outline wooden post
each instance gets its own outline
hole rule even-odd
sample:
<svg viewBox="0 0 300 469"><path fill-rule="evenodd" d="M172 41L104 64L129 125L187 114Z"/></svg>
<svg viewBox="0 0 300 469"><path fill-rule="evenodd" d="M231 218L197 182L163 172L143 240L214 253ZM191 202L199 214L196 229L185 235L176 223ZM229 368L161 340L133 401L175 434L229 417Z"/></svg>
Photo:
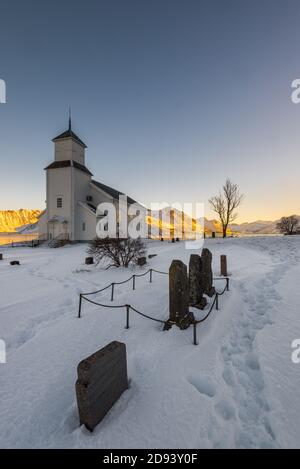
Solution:
<svg viewBox="0 0 300 469"><path fill-rule="evenodd" d="M227 256L225 255L221 255L220 258L221 274L221 276L227 277L228 276L227 269Z"/></svg>

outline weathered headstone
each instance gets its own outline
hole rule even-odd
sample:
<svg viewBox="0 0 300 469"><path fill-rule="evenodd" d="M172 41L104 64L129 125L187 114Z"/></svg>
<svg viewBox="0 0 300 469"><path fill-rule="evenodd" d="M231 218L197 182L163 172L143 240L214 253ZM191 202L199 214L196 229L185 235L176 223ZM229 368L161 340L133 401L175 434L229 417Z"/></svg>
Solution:
<svg viewBox="0 0 300 469"><path fill-rule="evenodd" d="M87 257L85 260L85 264L88 265L94 264L94 260L93 257Z"/></svg>
<svg viewBox="0 0 300 469"><path fill-rule="evenodd" d="M85 426L88 430L93 431L97 424L103 419L106 414L121 395L128 387L126 352L126 346L122 343L115 341L109 344L86 359L79 363L77 370L78 374L78 379L76 383L76 390L78 410L79 412L80 424Z"/></svg>
<svg viewBox="0 0 300 469"><path fill-rule="evenodd" d="M212 261L212 254L207 248L203 248L201 258L202 262L201 283L201 284L203 288L203 292L210 297L212 297L215 293L215 289L213 286L213 282Z"/></svg>
<svg viewBox="0 0 300 469"><path fill-rule="evenodd" d="M227 272L227 259L226 255L221 255L220 258L221 276L227 277L228 273Z"/></svg>
<svg viewBox="0 0 300 469"><path fill-rule="evenodd" d="M10 265L14 266L15 265L20 265L20 262L18 261L12 261L11 260Z"/></svg>
<svg viewBox="0 0 300 469"><path fill-rule="evenodd" d="M138 266L144 266L146 263L147 262L146 257L142 256L144 257L139 257L137 261Z"/></svg>
<svg viewBox="0 0 300 469"><path fill-rule="evenodd" d="M169 319L165 327L166 330L173 326L171 324L175 324L182 329L186 329L194 320L193 314L189 312L189 285L186 266L181 260L173 260L169 270L169 313L170 311Z"/></svg>
<svg viewBox="0 0 300 469"><path fill-rule="evenodd" d="M202 261L200 256L196 254L192 254L190 257L189 268L189 297L190 305L203 310L207 303L207 299L202 296L204 292L202 283Z"/></svg>

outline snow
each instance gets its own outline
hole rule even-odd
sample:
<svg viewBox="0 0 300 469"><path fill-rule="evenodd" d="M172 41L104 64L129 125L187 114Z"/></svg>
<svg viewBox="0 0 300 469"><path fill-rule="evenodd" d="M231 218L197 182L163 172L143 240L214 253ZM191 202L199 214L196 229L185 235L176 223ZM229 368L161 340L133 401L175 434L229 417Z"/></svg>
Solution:
<svg viewBox="0 0 300 469"><path fill-rule="evenodd" d="M213 253L215 275L219 275L219 254L226 254L231 275L230 291L220 298L220 311L214 311L207 321L198 326L198 347L192 344L192 328L186 331L174 330L163 332L160 324L130 313L130 330L125 330L125 311L121 309L104 309L84 302L81 320L77 318L79 293L100 288L114 281L121 281L136 273L144 272L140 269L104 269L100 266L85 266L86 245L82 244L55 249L42 246L38 248L1 248L5 258L0 263L1 296L0 311L0 338L5 340L7 348L7 364L0 364L0 448L230 448L299 447L300 410L298 395L300 384L300 367L291 361L291 343L300 336L299 306L300 302L300 237L254 237L256 238L207 239L205 244ZM80 361L114 339L126 343L130 386L91 435L84 427L79 427L75 395L76 367ZM147 277L137 278L135 292L129 283L115 287L115 304L129 303L149 315L161 319L168 317L168 276L154 274L152 285ZM165 272L175 257L187 263L192 251L186 250L184 242L176 243L149 241L148 254L158 253L147 265ZM110 290L97 296L98 300L110 302ZM21 266L9 266L9 260L20 260ZM206 312L197 312L199 318Z"/></svg>

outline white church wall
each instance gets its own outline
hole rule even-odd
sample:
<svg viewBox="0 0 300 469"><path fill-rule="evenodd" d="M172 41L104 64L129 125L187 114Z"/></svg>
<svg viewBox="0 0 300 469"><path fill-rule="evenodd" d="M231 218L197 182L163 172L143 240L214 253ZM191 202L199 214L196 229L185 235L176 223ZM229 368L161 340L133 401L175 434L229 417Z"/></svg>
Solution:
<svg viewBox="0 0 300 469"><path fill-rule="evenodd" d="M48 220L56 216L64 218L68 221L68 231L71 236L72 234L72 211L73 207L72 192L72 177L71 177L73 168L69 167L67 168L62 168L52 169L48 170L48 188L47 193L48 197L47 202L47 208ZM62 206L57 208L57 199L62 197Z"/></svg>
<svg viewBox="0 0 300 469"><path fill-rule="evenodd" d="M89 209L85 207L78 203L77 210L78 215L76 221L76 237L77 241L90 241L96 237L96 215Z"/></svg>
<svg viewBox="0 0 300 469"><path fill-rule="evenodd" d="M92 204L97 207L100 203L107 202L112 202L113 200L113 198L106 194L102 191L98 189L95 185L91 184L90 185L89 192L90 194L93 198Z"/></svg>

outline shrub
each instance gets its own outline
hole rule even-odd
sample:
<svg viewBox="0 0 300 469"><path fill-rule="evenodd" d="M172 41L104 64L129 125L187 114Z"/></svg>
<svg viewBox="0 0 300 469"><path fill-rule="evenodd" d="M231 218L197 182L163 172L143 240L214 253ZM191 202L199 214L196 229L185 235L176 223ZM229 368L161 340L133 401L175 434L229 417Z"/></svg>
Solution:
<svg viewBox="0 0 300 469"><path fill-rule="evenodd" d="M127 268L131 264L137 264L138 258L142 256L146 253L146 247L144 242L139 238L135 239L129 238L96 238L89 244L88 253L94 257L97 264L104 259L109 259L109 264L107 268L114 266L117 267L123 266Z"/></svg>

